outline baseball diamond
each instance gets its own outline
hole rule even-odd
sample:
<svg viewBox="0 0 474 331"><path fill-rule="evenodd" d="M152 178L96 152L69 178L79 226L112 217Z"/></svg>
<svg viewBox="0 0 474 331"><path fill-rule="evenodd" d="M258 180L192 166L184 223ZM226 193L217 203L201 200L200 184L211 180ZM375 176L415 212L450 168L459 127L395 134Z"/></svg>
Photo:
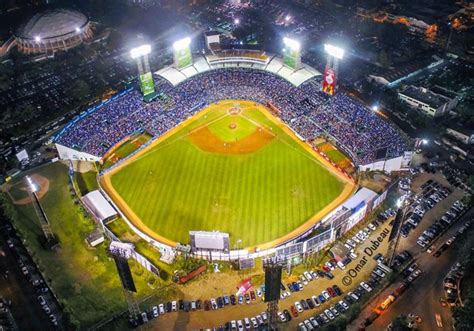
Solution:
<svg viewBox="0 0 474 331"><path fill-rule="evenodd" d="M153 142L150 146L131 157L101 177L101 185L130 221L144 233L158 241L168 244L187 243L189 239L188 232L194 230L229 232L232 244L241 239L241 247L264 248L278 245L306 231L351 195L355 188L354 184L341 174L306 144L298 139L282 122L277 119L262 105L252 101L226 100L211 105Z"/></svg>

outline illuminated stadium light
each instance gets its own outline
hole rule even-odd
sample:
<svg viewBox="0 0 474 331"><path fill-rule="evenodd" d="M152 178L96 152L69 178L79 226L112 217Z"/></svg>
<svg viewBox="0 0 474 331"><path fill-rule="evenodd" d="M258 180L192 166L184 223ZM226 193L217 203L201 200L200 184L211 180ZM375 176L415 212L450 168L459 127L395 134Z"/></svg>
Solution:
<svg viewBox="0 0 474 331"><path fill-rule="evenodd" d="M191 41L192 40L188 37L177 41L173 43L173 48L176 50L178 50L186 48L190 45Z"/></svg>
<svg viewBox="0 0 474 331"><path fill-rule="evenodd" d="M325 52L330 55L338 59L342 59L344 55L344 51L343 49L329 44L325 44L324 47Z"/></svg>
<svg viewBox="0 0 474 331"><path fill-rule="evenodd" d="M78 27L76 27L75 31L76 29L76 33L77 31L78 33L82 30Z"/></svg>
<svg viewBox="0 0 474 331"><path fill-rule="evenodd" d="M26 178L32 192L37 192L38 189L36 185L31 178L32 177L26 176Z"/></svg>
<svg viewBox="0 0 474 331"><path fill-rule="evenodd" d="M287 22L291 20L291 16L289 15L288 14L285 18L285 22L286 20Z"/></svg>
<svg viewBox="0 0 474 331"><path fill-rule="evenodd" d="M135 59L140 57L151 53L151 47L149 44L145 44L145 45L131 49L130 53L132 58Z"/></svg>
<svg viewBox="0 0 474 331"><path fill-rule="evenodd" d="M294 50L299 51L301 47L301 44L297 41L293 39L288 38L284 37L286 38L283 38L283 41L286 46Z"/></svg>
<svg viewBox="0 0 474 331"><path fill-rule="evenodd" d="M422 139L422 141L423 145L427 145L429 142L429 140L427 139Z"/></svg>
<svg viewBox="0 0 474 331"><path fill-rule="evenodd" d="M239 25L240 23L240 21L237 17L235 20L234 18L234 23L235 25Z"/></svg>
<svg viewBox="0 0 474 331"><path fill-rule="evenodd" d="M373 105L371 109L373 110L371 111L377 112L379 110L379 106L377 105Z"/></svg>
<svg viewBox="0 0 474 331"><path fill-rule="evenodd" d="M38 36L34 36L36 37L34 38L36 42L40 42L41 40L42 39Z"/></svg>

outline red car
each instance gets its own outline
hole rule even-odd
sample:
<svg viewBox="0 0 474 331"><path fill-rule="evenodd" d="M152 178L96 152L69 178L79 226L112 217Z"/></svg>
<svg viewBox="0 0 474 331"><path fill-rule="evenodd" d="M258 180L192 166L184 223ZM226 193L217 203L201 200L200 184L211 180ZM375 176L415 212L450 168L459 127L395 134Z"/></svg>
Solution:
<svg viewBox="0 0 474 331"><path fill-rule="evenodd" d="M252 291L254 290L250 291L251 300L255 300L256 298L254 291Z"/></svg>
<svg viewBox="0 0 474 331"><path fill-rule="evenodd" d="M331 297L336 297L337 295L333 288L329 287L328 286L327 291Z"/></svg>
<svg viewBox="0 0 474 331"><path fill-rule="evenodd" d="M211 308L211 306L210 301L206 300L204 302L204 307L205 311L209 311Z"/></svg>
<svg viewBox="0 0 474 331"><path fill-rule="evenodd" d="M293 317L296 317L294 318L298 317L298 312L294 305L291 305L290 308L291 314L292 312Z"/></svg>
<svg viewBox="0 0 474 331"><path fill-rule="evenodd" d="M322 268L325 272L330 272L331 271L330 268L325 265L323 265Z"/></svg>

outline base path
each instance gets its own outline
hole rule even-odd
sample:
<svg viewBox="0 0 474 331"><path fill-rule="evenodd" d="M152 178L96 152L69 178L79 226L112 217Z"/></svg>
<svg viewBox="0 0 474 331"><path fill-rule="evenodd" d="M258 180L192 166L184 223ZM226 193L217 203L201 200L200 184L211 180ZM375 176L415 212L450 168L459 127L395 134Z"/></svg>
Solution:
<svg viewBox="0 0 474 331"><path fill-rule="evenodd" d="M28 192L29 188L25 181L21 181L14 184L7 184L4 189L4 190L9 196L14 204L19 205L24 205L32 203L32 199ZM35 184L36 184L39 190L35 192L39 200L48 192L49 188L49 181L47 178L37 174L34 174L30 176ZM10 192L13 189L24 191L27 196L24 198L19 199L15 199Z"/></svg>
<svg viewBox="0 0 474 331"><path fill-rule="evenodd" d="M211 105L200 112L184 121L171 130L166 133L155 140L147 147L125 161L115 168L102 175L100 179L100 185L117 206L128 221L143 234L154 240L169 246L175 247L177 243L162 236L149 228L128 205L112 185L111 180L112 176L118 171L141 157L169 137L173 135L186 126L216 109L222 109L222 107L227 107L231 108L236 105L242 109L254 107L258 106L260 111L265 114L267 118L271 120L274 126L280 128L295 141L311 154L307 157L314 157L314 162L318 162L322 164L332 173L344 183L344 187L340 195L325 207L303 224L284 236L269 242L260 245L244 248L251 252L257 249L261 250L268 249L285 243L304 233L313 227L332 211L340 205L356 191L357 185L355 184L339 171L320 155L313 150L310 145L298 138L293 131L288 128L280 119L275 117L265 106L256 103L252 101L234 100L226 100ZM272 128L261 128L249 136L236 142L241 143L247 139L253 139L248 142L252 141L257 137L250 138L255 135L259 135L259 139L265 138L262 146L256 146L249 143L247 147L240 145L233 146L231 142L224 146L221 140L219 146L213 146L209 139L212 139L213 134L206 126L194 131L201 134L194 136L192 131L188 136L194 143L203 148L208 148L219 149L215 152L240 152L245 151L244 147L248 149L261 148L272 140L277 138L271 132ZM210 131L205 134L206 139L199 138L203 134L202 130Z"/></svg>

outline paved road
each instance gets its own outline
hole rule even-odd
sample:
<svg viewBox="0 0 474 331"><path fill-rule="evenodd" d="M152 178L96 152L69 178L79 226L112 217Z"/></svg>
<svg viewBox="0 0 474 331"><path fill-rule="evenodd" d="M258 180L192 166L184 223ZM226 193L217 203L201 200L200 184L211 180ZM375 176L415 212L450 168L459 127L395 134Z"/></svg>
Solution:
<svg viewBox="0 0 474 331"><path fill-rule="evenodd" d="M423 273L405 293L383 314L366 330L384 330L397 315L413 313L422 317L422 323L418 326L422 330L452 330L452 320L449 308L442 307L439 301L444 295L443 290L443 280L450 267L456 262L456 253L452 246L438 258L436 258L422 250L416 243L416 238L430 225L432 220L436 219L462 194L458 191L441 202L438 207L427 213L426 218L407 238L401 238L397 251L409 250L414 256ZM348 330L356 330L362 321L370 314L372 309L383 301L398 285L394 284L381 293L360 315L358 319L349 326ZM439 239L435 243L436 247L440 245L455 233L465 222L474 216L474 210L472 210L456 223ZM445 185L445 183L439 176L425 175L420 177L417 181L422 182L428 178L433 178ZM443 328L438 328L435 318L435 314L440 314L443 322Z"/></svg>

